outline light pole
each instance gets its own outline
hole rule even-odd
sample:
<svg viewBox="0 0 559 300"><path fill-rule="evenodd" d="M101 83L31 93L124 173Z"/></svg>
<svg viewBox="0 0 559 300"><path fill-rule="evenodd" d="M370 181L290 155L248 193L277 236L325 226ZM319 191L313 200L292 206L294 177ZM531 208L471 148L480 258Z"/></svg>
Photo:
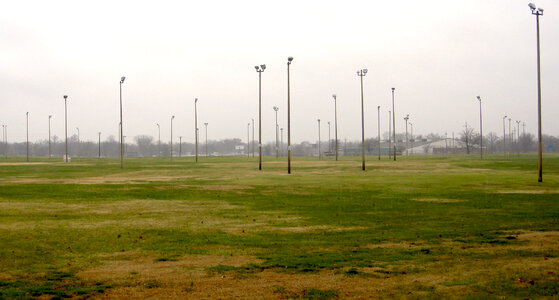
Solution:
<svg viewBox="0 0 559 300"><path fill-rule="evenodd" d="M507 117L506 114L503 118L503 155L504 153L506 157L506 142L505 125L505 121Z"/></svg>
<svg viewBox="0 0 559 300"><path fill-rule="evenodd" d="M280 127L281 138L281 142L280 147L282 154L281 153L282 157L284 155L283 144L283 130L285 129L281 128Z"/></svg>
<svg viewBox="0 0 559 300"><path fill-rule="evenodd" d="M179 136L179 157L183 156L182 155L182 136Z"/></svg>
<svg viewBox="0 0 559 300"><path fill-rule="evenodd" d="M380 161L381 157L381 149L380 132L380 106L377 106L378 114L378 158Z"/></svg>
<svg viewBox="0 0 559 300"><path fill-rule="evenodd" d="M26 161L29 162L29 136L28 132L29 132L28 120L29 112L26 112Z"/></svg>
<svg viewBox="0 0 559 300"><path fill-rule="evenodd" d="M65 161L67 164L68 160L68 147L67 130L67 100L68 96L64 94L63 99L64 97L65 111ZM121 166L122 168L122 163Z"/></svg>
<svg viewBox="0 0 559 300"><path fill-rule="evenodd" d="M161 124L157 123L156 124L158 128L158 156L161 157L161 144L160 129L160 125Z"/></svg>
<svg viewBox="0 0 559 300"><path fill-rule="evenodd" d="M120 90L120 154L121 166L121 170L123 167L124 148L123 135L123 127L122 100L122 85L124 82L125 78L123 75L120 80L120 86L119 84Z"/></svg>
<svg viewBox="0 0 559 300"><path fill-rule="evenodd" d="M392 130L394 146L393 145L394 149L393 156L395 162L396 160L396 138L395 119L395 115L394 100L394 96L395 88L393 87L391 88L392 94Z"/></svg>
<svg viewBox="0 0 559 300"><path fill-rule="evenodd" d="M100 159L101 155L101 132L98 132L98 156Z"/></svg>
<svg viewBox="0 0 559 300"><path fill-rule="evenodd" d="M480 96L477 96L478 102L479 100L480 110L480 159L483 159L483 134L482 117L482 101Z"/></svg>
<svg viewBox="0 0 559 300"><path fill-rule="evenodd" d="M279 109L279 107L275 106L273 108L275 112L275 122L276 120L275 129L275 142L276 154L276 158L279 158L279 143L278 134L279 136L278 128L277 113Z"/></svg>
<svg viewBox="0 0 559 300"><path fill-rule="evenodd" d="M538 92L538 161L539 159L538 168L538 182L542 182L543 178L543 170L542 147L542 133L541 110L541 84L540 61L540 44L539 21L539 17L543 15L544 10L542 8L538 8L532 3L530 3L529 6L532 12L532 14L536 16L537 34L537 70Z"/></svg>
<svg viewBox="0 0 559 300"><path fill-rule="evenodd" d="M254 142L255 142L254 135L254 118L250 119L252 120L252 157L256 156L255 155Z"/></svg>
<svg viewBox="0 0 559 300"><path fill-rule="evenodd" d="M411 152L412 156L414 154L413 145L414 141L413 128L413 123L410 122L409 124L411 128L410 138L411 148L410 146Z"/></svg>
<svg viewBox="0 0 559 300"><path fill-rule="evenodd" d="M509 155L512 154L512 143L511 126L511 118L508 119L509 123L508 131L509 141Z"/></svg>
<svg viewBox="0 0 559 300"><path fill-rule="evenodd" d="M337 98L336 94L331 95L333 96L335 105L335 156L337 162L338 160L338 144L337 127Z"/></svg>
<svg viewBox="0 0 559 300"><path fill-rule="evenodd" d="M195 135L195 158L196 164L198 161L198 153L199 155L198 148L198 135L197 118L197 104L198 98L195 98Z"/></svg>
<svg viewBox="0 0 559 300"><path fill-rule="evenodd" d="M408 126L409 114L404 117L404 118L406 125L405 131L406 147L406 156L409 156L408 139Z"/></svg>
<svg viewBox="0 0 559 300"><path fill-rule="evenodd" d="M317 119L318 123L318 155L320 161L321 158L321 145L320 128L320 119Z"/></svg>
<svg viewBox="0 0 559 300"><path fill-rule="evenodd" d="M255 66L256 72L258 73L259 77L259 92L258 90L259 98L259 146L258 144L259 152L259 170L262 170L262 135L261 128L262 124L261 115L261 79L262 71L263 73L266 68L266 66L267 65L263 64L259 66Z"/></svg>
<svg viewBox="0 0 559 300"><path fill-rule="evenodd" d="M247 125L247 157L250 157L250 128L251 124L250 121Z"/></svg>
<svg viewBox="0 0 559 300"><path fill-rule="evenodd" d="M205 143L206 157L208 157L208 144L207 135L208 127L208 123L206 123L208 122L204 123L205 127Z"/></svg>
<svg viewBox="0 0 559 300"><path fill-rule="evenodd" d="M51 121L52 115L49 115L48 122L48 131L49 139L48 139L49 141L48 156L51 157L51 128L50 124L51 126Z"/></svg>
<svg viewBox="0 0 559 300"><path fill-rule="evenodd" d="M364 172L365 168L365 153L364 132L364 106L363 85L363 78L366 74L368 70L366 69L362 69L357 71L357 75L360 77L361 87L361 101L362 121L362 169Z"/></svg>
<svg viewBox="0 0 559 300"><path fill-rule="evenodd" d="M172 161L173 155L173 142L172 144L173 138L173 121L175 117L174 115L173 115L170 120L170 127L171 131L170 142L170 157Z"/></svg>
<svg viewBox="0 0 559 300"><path fill-rule="evenodd" d="M331 153L331 139L330 130L331 132L330 128L331 127L330 125L330 121L327 122L328 126L328 152Z"/></svg>
<svg viewBox="0 0 559 300"><path fill-rule="evenodd" d="M516 148L518 153L520 153L520 147L518 147L518 146L520 142L520 123L523 123L520 121L516 121Z"/></svg>
<svg viewBox="0 0 559 300"><path fill-rule="evenodd" d="M7 131L6 125L2 125L3 134L3 138L2 140L4 153L6 160L7 158L7 136L6 138L7 133L6 131Z"/></svg>
<svg viewBox="0 0 559 300"><path fill-rule="evenodd" d="M288 57L287 66L287 90L288 118L288 126L287 130L288 146L288 174L291 174L291 141L290 136L291 138L290 123L290 66L292 62L293 58L294 57Z"/></svg>
<svg viewBox="0 0 559 300"><path fill-rule="evenodd" d="M391 131L392 123L391 125L391 120L392 114L391 116L391 111L388 111L388 117L389 115L388 121L389 119L388 126L389 130L388 135L388 154L389 160L391 157L391 137L392 139Z"/></svg>
<svg viewBox="0 0 559 300"><path fill-rule="evenodd" d="M80 143L80 131L78 127L76 127L77 131L77 155L75 156L79 157Z"/></svg>

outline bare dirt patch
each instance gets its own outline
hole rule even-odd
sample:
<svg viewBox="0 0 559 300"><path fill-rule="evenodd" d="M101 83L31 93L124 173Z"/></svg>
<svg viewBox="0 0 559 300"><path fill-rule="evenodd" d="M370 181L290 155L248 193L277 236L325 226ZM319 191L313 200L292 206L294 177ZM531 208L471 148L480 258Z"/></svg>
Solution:
<svg viewBox="0 0 559 300"><path fill-rule="evenodd" d="M46 162L2 162L4 163L0 163L0 166L12 166L29 165L41 165L50 164Z"/></svg>

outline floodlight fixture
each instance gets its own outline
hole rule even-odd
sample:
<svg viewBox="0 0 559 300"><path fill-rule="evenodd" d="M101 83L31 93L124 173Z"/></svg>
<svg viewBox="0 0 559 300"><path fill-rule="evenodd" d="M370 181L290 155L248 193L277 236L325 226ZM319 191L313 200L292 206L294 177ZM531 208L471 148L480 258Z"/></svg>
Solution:
<svg viewBox="0 0 559 300"><path fill-rule="evenodd" d="M125 76L122 76L120 82L120 83L124 83L125 79Z"/></svg>

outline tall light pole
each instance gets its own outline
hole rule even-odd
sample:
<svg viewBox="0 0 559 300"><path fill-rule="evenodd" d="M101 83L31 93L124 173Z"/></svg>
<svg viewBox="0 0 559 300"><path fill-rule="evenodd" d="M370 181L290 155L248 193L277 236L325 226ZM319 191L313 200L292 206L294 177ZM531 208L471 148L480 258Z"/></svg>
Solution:
<svg viewBox="0 0 559 300"><path fill-rule="evenodd" d="M77 155L75 156L79 157L80 143L80 131L78 127L76 127L77 131Z"/></svg>
<svg viewBox="0 0 559 300"><path fill-rule="evenodd" d="M292 62L293 58L294 57L288 57L287 66L287 91L288 121L287 135L288 141L288 174L291 174L291 141L290 136L291 138L290 123L290 66Z"/></svg>
<svg viewBox="0 0 559 300"><path fill-rule="evenodd" d="M198 148L198 135L197 118L197 104L198 98L195 98L195 135L195 161L198 162L198 153L199 155Z"/></svg>
<svg viewBox="0 0 559 300"><path fill-rule="evenodd" d="M328 126L328 139L329 137L328 142L328 152L331 153L331 139L330 130L331 132L330 127L330 121L327 122Z"/></svg>
<svg viewBox="0 0 559 300"><path fill-rule="evenodd" d="M282 155L282 156L284 155L283 144L283 130L285 129L281 128L280 127L281 139L280 147Z"/></svg>
<svg viewBox="0 0 559 300"><path fill-rule="evenodd" d="M480 114L480 159L483 159L483 134L482 117L482 101L480 96L477 96L478 102L479 100Z"/></svg>
<svg viewBox="0 0 559 300"><path fill-rule="evenodd" d="M321 144L320 123L320 119L317 119L318 123L318 155L320 161L321 158Z"/></svg>
<svg viewBox="0 0 559 300"><path fill-rule="evenodd" d="M29 162L29 131L28 120L29 112L26 112L26 161Z"/></svg>
<svg viewBox="0 0 559 300"><path fill-rule="evenodd" d="M7 130L6 125L2 125L2 129L3 137L2 141L5 158L7 159L7 136L6 138L7 132L6 132Z"/></svg>
<svg viewBox="0 0 559 300"><path fill-rule="evenodd" d="M170 129L171 133L170 140L170 157L172 161L173 155L173 142L173 121L175 117L174 115L173 115L170 120Z"/></svg>
<svg viewBox="0 0 559 300"><path fill-rule="evenodd" d="M541 83L540 60L540 44L539 21L539 17L543 15L544 10L542 8L538 8L532 3L530 3L529 6L532 12L532 14L536 16L537 38L537 70L538 92L538 162L538 182L542 182L543 178L543 170L542 147L542 133L541 110Z"/></svg>
<svg viewBox="0 0 559 300"><path fill-rule="evenodd" d="M337 98L336 94L333 94L334 101L335 107L335 156L337 162L338 160L338 144L337 127Z"/></svg>
<svg viewBox="0 0 559 300"><path fill-rule="evenodd" d="M98 156L100 159L101 155L101 132L98 132Z"/></svg>
<svg viewBox="0 0 559 300"><path fill-rule="evenodd" d="M410 139L411 147L410 147L412 155L413 155L414 152L413 147L414 140L413 129L413 123L410 122L409 124L411 128Z"/></svg>
<svg viewBox="0 0 559 300"><path fill-rule="evenodd" d="M377 106L378 114L378 158L380 161L381 157L381 149L380 132L380 106Z"/></svg>
<svg viewBox="0 0 559 300"><path fill-rule="evenodd" d="M160 125L161 124L157 123L156 124L158 128L158 156L161 157L161 144L160 129Z"/></svg>
<svg viewBox="0 0 559 300"><path fill-rule="evenodd" d="M362 121L362 169L364 172L365 168L365 145L364 140L365 142L364 135L364 106L363 85L363 78L366 74L368 70L366 69L362 69L357 71L357 75L360 77L361 87L361 101Z"/></svg>
<svg viewBox="0 0 559 300"><path fill-rule="evenodd" d="M259 81L259 88L258 92L259 98L259 146L258 144L259 152L259 170L262 170L262 134L261 129L262 125L261 114L261 79L262 71L263 73L266 68L266 66L267 65L263 64L259 66L255 66L256 72L258 73Z"/></svg>
<svg viewBox="0 0 559 300"><path fill-rule="evenodd" d="M512 152L512 143L511 126L511 118L508 119L509 123L508 131L509 141L509 156Z"/></svg>
<svg viewBox="0 0 559 300"><path fill-rule="evenodd" d="M208 142L207 137L208 127L208 123L206 123L208 122L204 123L205 127L205 143L206 157L208 157Z"/></svg>
<svg viewBox="0 0 559 300"><path fill-rule="evenodd" d="M51 126L51 121L52 115L49 115L48 122L48 136L49 134L48 139L49 137L48 141L49 143L48 147L49 145L48 152L48 156L51 157L51 128L50 124Z"/></svg>
<svg viewBox="0 0 559 300"><path fill-rule="evenodd" d="M505 121L507 117L506 114L503 118L503 155L504 153L506 157L506 140L505 125Z"/></svg>
<svg viewBox="0 0 559 300"><path fill-rule="evenodd" d="M392 129L394 146L394 150L393 155L394 161L396 161L396 138L395 119L395 115L394 100L394 96L395 88L393 87L391 88L392 94Z"/></svg>
<svg viewBox="0 0 559 300"><path fill-rule="evenodd" d="M408 129L407 131L408 126L409 114L404 117L404 118L406 125L405 131L406 147L406 156L409 156L408 139Z"/></svg>
<svg viewBox="0 0 559 300"><path fill-rule="evenodd" d="M250 121L247 125L247 157L250 157L250 128L251 124Z"/></svg>
<svg viewBox="0 0 559 300"><path fill-rule="evenodd" d="M255 144L254 133L254 118L250 119L252 120L252 157L256 156L255 155L254 142Z"/></svg>
<svg viewBox="0 0 559 300"><path fill-rule="evenodd" d="M522 123L522 121L516 121L516 143L517 141L517 144L520 139L520 123Z"/></svg>
<svg viewBox="0 0 559 300"><path fill-rule="evenodd" d="M120 86L119 84L120 90L120 154L121 166L121 170L123 167L124 148L123 135L123 127L122 100L122 84L123 84L125 80L125 76L122 76L120 80Z"/></svg>
<svg viewBox="0 0 559 300"><path fill-rule="evenodd" d="M275 122L276 120L275 127L275 142L276 154L276 158L279 158L279 141L278 136L279 134L277 117L277 113L279 109L279 107L275 106L273 108L275 112Z"/></svg>
<svg viewBox="0 0 559 300"><path fill-rule="evenodd" d="M67 100L68 96L64 94L63 99L64 97L65 111L65 161L67 164L68 160L68 147L67 130ZM122 168L122 163L121 166Z"/></svg>
<svg viewBox="0 0 559 300"><path fill-rule="evenodd" d="M391 125L391 120L392 114L391 116L391 111L388 111L388 117L389 115L388 121L389 119L388 126L389 129L388 134L388 154L389 160L391 157L391 137L392 139L391 131L392 123Z"/></svg>

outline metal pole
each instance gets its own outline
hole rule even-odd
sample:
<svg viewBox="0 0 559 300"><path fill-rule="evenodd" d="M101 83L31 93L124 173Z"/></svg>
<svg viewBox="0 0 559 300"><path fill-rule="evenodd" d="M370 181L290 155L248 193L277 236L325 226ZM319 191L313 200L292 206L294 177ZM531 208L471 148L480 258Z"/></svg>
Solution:
<svg viewBox="0 0 559 300"><path fill-rule="evenodd" d="M173 143L172 145L173 137L173 120L175 117L176 116L172 116L171 118L170 125L171 123L170 129L171 129L170 146L170 157L172 161L173 155Z"/></svg>
<svg viewBox="0 0 559 300"><path fill-rule="evenodd" d="M28 120L29 112L26 112L26 161L29 162L29 139L28 130L29 132L28 124Z"/></svg>
<svg viewBox="0 0 559 300"><path fill-rule="evenodd" d="M338 124L337 119L337 98L335 94L333 96L335 104L335 153L336 161L338 161L338 137L337 132L338 134L337 127Z"/></svg>
<svg viewBox="0 0 559 300"><path fill-rule="evenodd" d="M414 149L413 144L414 140L413 131L413 123L409 122L411 123L409 123L411 128L410 141L411 145L410 150L411 148L411 153L413 156L414 152L413 147Z"/></svg>
<svg viewBox="0 0 559 300"><path fill-rule="evenodd" d="M120 152L121 166L121 170L123 167L124 145L123 138L123 130L122 103L122 84L124 81L125 77L121 77L120 86L119 84L120 90Z"/></svg>
<svg viewBox="0 0 559 300"><path fill-rule="evenodd" d="M391 117L392 119L391 111L388 111L388 117L389 115L388 121L389 119L388 126L389 130L388 135L388 154L389 160L391 157L391 144L392 134L391 129L392 131Z"/></svg>
<svg viewBox="0 0 559 300"><path fill-rule="evenodd" d="M290 65L293 59L293 57L288 57L287 68L287 91L288 112L288 126L287 130L288 130L287 134L288 140L288 174L291 174L291 142L290 135L291 137L290 124Z"/></svg>
<svg viewBox="0 0 559 300"><path fill-rule="evenodd" d="M247 157L250 157L250 127L251 123L249 122L247 125Z"/></svg>
<svg viewBox="0 0 559 300"><path fill-rule="evenodd" d="M507 117L506 114L503 118L503 153L506 157L506 142L505 125L505 121Z"/></svg>
<svg viewBox="0 0 559 300"><path fill-rule="evenodd" d="M377 106L378 114L378 158L380 161L381 157L381 149L380 132L380 106Z"/></svg>
<svg viewBox="0 0 559 300"><path fill-rule="evenodd" d="M326 122L328 123L328 139L329 137L328 142L328 152L331 153L331 139L330 130L331 132L330 127L331 127L330 125L330 121Z"/></svg>
<svg viewBox="0 0 559 300"><path fill-rule="evenodd" d="M161 144L160 129L160 125L161 124L157 123L156 124L158 128L158 156L161 157Z"/></svg>
<svg viewBox="0 0 559 300"><path fill-rule="evenodd" d="M262 137L261 130L261 105L261 73L264 71L262 70L257 70L259 75L259 146L258 144L259 151L259 170L262 170L262 144L261 135Z"/></svg>
<svg viewBox="0 0 559 300"><path fill-rule="evenodd" d="M80 148L80 132L78 127L76 127L78 133L77 136L77 153L76 157L79 157L80 151L79 152Z"/></svg>
<svg viewBox="0 0 559 300"><path fill-rule="evenodd" d="M509 123L508 131L509 141L509 156L512 152L512 143L511 126L511 118L508 119Z"/></svg>
<svg viewBox="0 0 559 300"><path fill-rule="evenodd" d="M409 156L408 139L408 123L409 115L408 115L404 118L406 126L405 131L406 148L406 156Z"/></svg>
<svg viewBox="0 0 559 300"><path fill-rule="evenodd" d="M363 69L357 72L357 73L360 78L361 84L361 100L362 120L362 170L365 171L365 153L364 132L364 105L363 84L363 78L366 74L367 73L367 69Z"/></svg>
<svg viewBox="0 0 559 300"><path fill-rule="evenodd" d="M101 155L101 139L100 141L101 136L101 132L98 132L98 156L100 159Z"/></svg>
<svg viewBox="0 0 559 300"><path fill-rule="evenodd" d="M482 114L482 102L480 97L480 158L482 161L483 157L483 137L484 139L483 131Z"/></svg>
<svg viewBox="0 0 559 300"><path fill-rule="evenodd" d="M543 178L543 173L542 142L542 132L541 109L541 83L540 60L540 39L539 20L539 16L543 14L543 10L534 11L536 15L537 29L537 70L538 76L537 74L538 88L538 170L538 182L542 182Z"/></svg>
<svg viewBox="0 0 559 300"><path fill-rule="evenodd" d="M195 98L195 158L196 164L198 161L198 135L197 118L197 104L198 98Z"/></svg>
<svg viewBox="0 0 559 300"><path fill-rule="evenodd" d="M250 119L252 120L252 157L256 156L255 155L254 142L255 144L254 133L254 118Z"/></svg>
<svg viewBox="0 0 559 300"><path fill-rule="evenodd" d="M281 136L281 143L280 145L281 153L282 157L284 155L283 144L283 128L280 128Z"/></svg>
<svg viewBox="0 0 559 300"><path fill-rule="evenodd" d="M320 119L316 120L318 121L318 155L320 161L321 158L321 145L320 128Z"/></svg>
<svg viewBox="0 0 559 300"><path fill-rule="evenodd" d="M396 160L396 138L395 119L395 115L394 100L394 96L395 88L393 87L391 88L392 92L392 128L394 147L393 145L394 149L393 156L395 162Z"/></svg>
<svg viewBox="0 0 559 300"><path fill-rule="evenodd" d="M206 123L208 122L204 123L205 127L205 143L206 157L208 157L208 144L207 135L208 127L208 123Z"/></svg>
<svg viewBox="0 0 559 300"><path fill-rule="evenodd" d="M49 141L48 156L51 157L51 121L52 115L49 115L48 122L48 129L49 137Z"/></svg>
<svg viewBox="0 0 559 300"><path fill-rule="evenodd" d="M68 160L68 147L67 130L67 100L68 96L66 95L64 95L65 113L65 161L67 164Z"/></svg>
<svg viewBox="0 0 559 300"><path fill-rule="evenodd" d="M278 134L279 136L278 127L277 115L279 108L279 107L274 106L273 108L275 112L275 122L276 120L275 129L275 142L276 154L276 158L279 158L279 145Z"/></svg>

